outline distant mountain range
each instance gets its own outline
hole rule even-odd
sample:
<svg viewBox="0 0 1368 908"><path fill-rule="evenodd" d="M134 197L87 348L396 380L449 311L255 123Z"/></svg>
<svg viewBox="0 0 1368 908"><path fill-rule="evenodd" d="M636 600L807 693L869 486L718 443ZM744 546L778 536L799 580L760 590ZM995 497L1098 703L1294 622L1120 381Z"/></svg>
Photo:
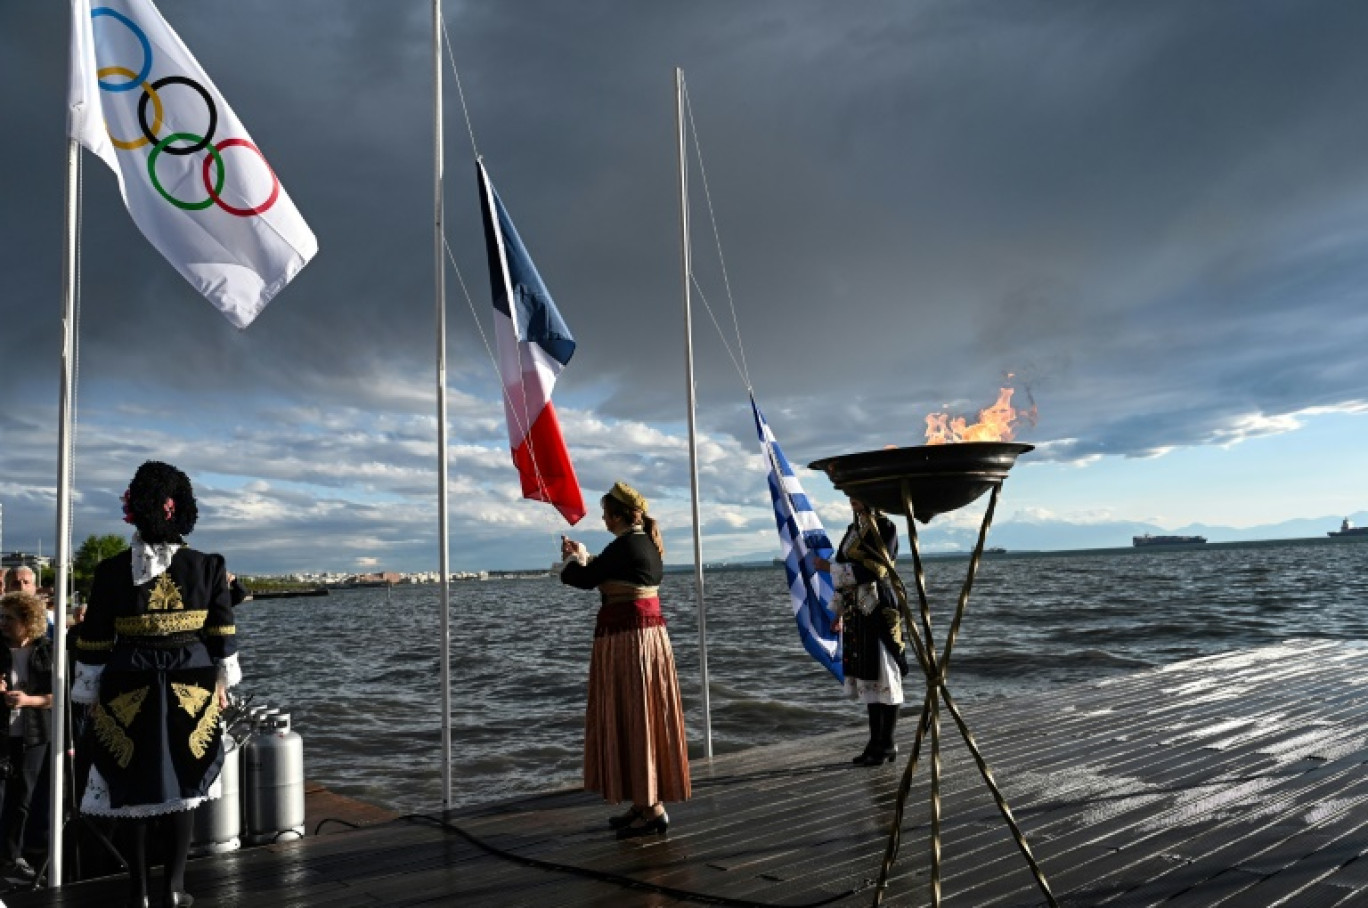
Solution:
<svg viewBox="0 0 1368 908"><path fill-rule="evenodd" d="M1202 535L1212 543L1304 538L1325 538L1328 531L1339 529L1341 520L1347 516L1356 526L1368 525L1368 510L1354 513L1312 518L1302 518L1245 528L1200 524L1171 528L1140 522L1075 523L1063 521L996 520L990 530L987 545L1014 551L1047 551L1131 547L1134 535ZM978 529L937 526L934 520L930 526L917 524L922 550L929 553L973 550ZM779 554L777 538L774 552L738 556L726 559L730 563L770 560ZM905 519L899 518L895 521L904 540L906 531ZM834 534L843 528L829 527L828 531Z"/></svg>
<svg viewBox="0 0 1368 908"><path fill-rule="evenodd" d="M1041 522L1004 520L990 528L989 544L1012 550L1057 550L1126 547L1132 546L1132 537L1145 534L1200 535L1213 543L1302 538L1325 538L1328 531L1339 529L1341 520L1346 516L1358 526L1368 519L1368 511L1354 514L1295 519L1273 524L1242 528L1197 523L1175 528L1167 528L1148 523L1119 521L1107 523L1079 524L1062 521ZM972 549L975 539L974 532L948 530L942 534L929 527L924 533L918 527L923 543L928 549Z"/></svg>

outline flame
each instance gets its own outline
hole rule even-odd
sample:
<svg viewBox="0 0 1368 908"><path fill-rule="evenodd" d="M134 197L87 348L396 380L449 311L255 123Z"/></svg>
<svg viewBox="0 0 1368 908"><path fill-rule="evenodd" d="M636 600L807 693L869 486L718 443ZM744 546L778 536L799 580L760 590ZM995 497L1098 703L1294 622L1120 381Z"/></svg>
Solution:
<svg viewBox="0 0 1368 908"><path fill-rule="evenodd" d="M1034 425L1037 413L1034 403L1027 411L1018 411L1010 403L1015 389L1010 387L1000 388L999 397L993 405L979 412L978 421L970 425L964 417L952 417L947 413L934 413L926 416L926 444L930 445L980 441L1010 441L1014 438L1018 422L1023 419Z"/></svg>

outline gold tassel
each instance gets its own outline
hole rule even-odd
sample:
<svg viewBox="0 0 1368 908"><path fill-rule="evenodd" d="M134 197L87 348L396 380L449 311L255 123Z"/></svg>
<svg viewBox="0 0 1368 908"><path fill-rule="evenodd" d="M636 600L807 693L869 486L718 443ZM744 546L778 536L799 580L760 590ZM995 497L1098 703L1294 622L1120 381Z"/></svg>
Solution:
<svg viewBox="0 0 1368 908"><path fill-rule="evenodd" d="M211 697L207 708L189 739L189 748L196 759L203 759L209 747L214 741L214 733L217 728L217 722L220 712L218 697Z"/></svg>
<svg viewBox="0 0 1368 908"><path fill-rule="evenodd" d="M134 743L114 721L99 703L93 709L95 737L114 758L119 768L127 768L134 753Z"/></svg>

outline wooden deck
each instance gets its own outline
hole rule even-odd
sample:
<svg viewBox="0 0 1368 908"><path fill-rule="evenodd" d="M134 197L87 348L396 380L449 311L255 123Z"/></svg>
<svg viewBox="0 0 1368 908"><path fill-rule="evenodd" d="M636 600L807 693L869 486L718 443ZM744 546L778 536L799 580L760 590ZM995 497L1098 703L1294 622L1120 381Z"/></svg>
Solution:
<svg viewBox="0 0 1368 908"><path fill-rule="evenodd" d="M1060 687L1046 695L968 704L963 711L1062 906L1368 906L1368 645L1296 640L1284 645L1195 660L1102 683ZM618 842L603 825L610 810L594 796L572 790L455 812L398 818L354 831L335 823L301 841L192 861L187 881L200 906L411 906L415 905L580 906L665 906L691 902L801 906L870 904L906 753L896 764L868 770L847 763L864 741L852 706L851 731L761 748L695 764L695 798L670 809L673 824L667 838ZM1044 901L954 728L945 728L943 902L953 906L1039 905ZM927 905L928 779L923 758L908 806L902 849L884 904ZM104 908L122 903L123 878L2 896L8 907ZM912 739L914 716L905 714L899 732L905 750Z"/></svg>

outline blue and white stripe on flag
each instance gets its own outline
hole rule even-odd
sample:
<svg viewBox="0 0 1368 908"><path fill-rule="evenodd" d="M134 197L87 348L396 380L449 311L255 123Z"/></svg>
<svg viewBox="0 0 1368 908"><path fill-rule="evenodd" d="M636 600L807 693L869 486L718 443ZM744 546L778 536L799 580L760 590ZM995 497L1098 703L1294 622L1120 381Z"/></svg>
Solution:
<svg viewBox="0 0 1368 908"><path fill-rule="evenodd" d="M794 613L800 637L806 650L839 680L843 681L841 636L832 629L837 616L833 606L833 587L830 572L817 570L813 562L816 557L831 560L834 550L820 521L752 395L751 401L763 455L767 466L768 480Z"/></svg>

